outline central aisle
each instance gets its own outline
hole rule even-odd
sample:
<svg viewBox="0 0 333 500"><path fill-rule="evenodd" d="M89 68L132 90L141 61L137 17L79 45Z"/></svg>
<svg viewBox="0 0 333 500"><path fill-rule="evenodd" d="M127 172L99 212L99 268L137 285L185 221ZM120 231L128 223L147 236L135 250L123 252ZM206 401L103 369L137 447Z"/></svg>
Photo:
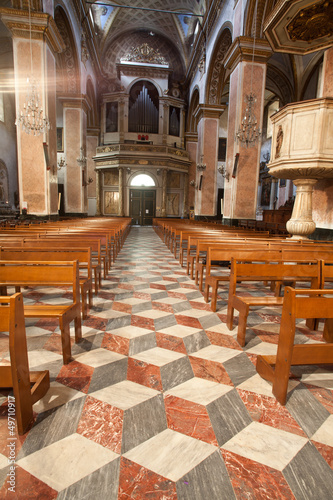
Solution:
<svg viewBox="0 0 333 500"><path fill-rule="evenodd" d="M213 500L289 498L325 500L333 489L332 471L328 464L333 456L329 438L332 420L324 394L302 388L303 392L295 390L286 408L280 406L272 395L270 385L258 376L255 369L256 353L276 351L276 330L279 320L272 311L255 314L256 321L249 318L250 327L262 332L242 350L225 324L224 307L214 314L200 292L152 228L132 228L98 296L94 298L94 306L83 326L83 341L72 348L74 361L63 367L57 329L45 321L36 321L27 328L29 359L34 369L49 368L51 376L51 389L43 400L34 405L37 416L36 424L20 442L17 464L18 498L114 500L118 499ZM3 481L7 470L0 455L0 467ZM0 492L0 498L7 498L5 485ZM308 403L309 415L304 412L303 400Z"/></svg>

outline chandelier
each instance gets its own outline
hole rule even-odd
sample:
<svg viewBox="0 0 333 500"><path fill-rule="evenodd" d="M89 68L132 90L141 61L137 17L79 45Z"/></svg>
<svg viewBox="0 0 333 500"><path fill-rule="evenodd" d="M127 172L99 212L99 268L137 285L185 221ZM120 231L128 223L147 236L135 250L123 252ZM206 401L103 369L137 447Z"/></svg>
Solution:
<svg viewBox="0 0 333 500"><path fill-rule="evenodd" d="M241 125L236 133L236 140L245 143L246 147L253 146L260 137L261 135L261 130L257 125L257 121L253 111L253 107L256 100L255 94L251 92L250 94L245 96L246 107L245 114L242 120Z"/></svg>
<svg viewBox="0 0 333 500"><path fill-rule="evenodd" d="M31 21L30 2L28 2L29 16L30 49L30 63L31 77L27 79L28 89L25 103L15 122L15 125L21 125L24 132L37 136L45 132L51 127L48 118L44 114L41 106L38 86L38 82L33 76L32 52L31 39Z"/></svg>

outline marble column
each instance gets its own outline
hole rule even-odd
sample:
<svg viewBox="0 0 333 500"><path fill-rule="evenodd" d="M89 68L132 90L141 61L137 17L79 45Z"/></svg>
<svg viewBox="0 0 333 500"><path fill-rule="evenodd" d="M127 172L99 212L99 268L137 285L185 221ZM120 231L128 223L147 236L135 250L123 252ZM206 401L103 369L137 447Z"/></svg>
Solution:
<svg viewBox="0 0 333 500"><path fill-rule="evenodd" d="M264 96L266 76L266 64L273 51L266 40L256 40L254 48L253 38L241 36L236 38L225 56L224 63L225 67L231 71L230 78L228 121L227 156L226 169L230 176L230 181L225 184L224 199L224 217L231 219L240 218L255 219L256 215L261 140L251 147L247 147L243 142L235 142L235 137L241 125L242 118L244 117L247 104L246 98L251 92L255 94L256 101L253 108L253 112L257 120L258 127L262 128L262 119L264 108Z"/></svg>
<svg viewBox="0 0 333 500"><path fill-rule="evenodd" d="M102 173L100 170L96 169L95 168L96 174L96 216L100 216L102 215L101 206L101 179Z"/></svg>
<svg viewBox="0 0 333 500"><path fill-rule="evenodd" d="M0 19L12 34L15 89L11 89L15 96L17 116L24 110L24 102L27 106L27 93L32 81L32 76L36 83L40 101L40 106L43 110L43 118L47 117L50 123L56 123L56 91L55 87L56 73L55 54L64 50L65 46L53 18L49 14L35 11L30 12L30 24L28 10L20 9L21 10L1 7L0 12ZM56 127L52 127L39 135L27 134L18 122L17 127L17 146L18 180L21 211L23 203L27 203L27 213L39 216L58 215L57 155L56 140ZM31 67L31 58L33 62L33 67ZM43 142L46 146L44 152Z"/></svg>
<svg viewBox="0 0 333 500"><path fill-rule="evenodd" d="M225 106L219 105L205 105L199 104L195 111L195 114L198 121L198 143L196 163L202 163L206 165L205 170L196 172L196 183L200 185L200 178L202 175L201 190L197 190L196 209L197 214L207 216L215 216L217 212L217 166L219 134L219 120L221 115L225 109Z"/></svg>
<svg viewBox="0 0 333 500"><path fill-rule="evenodd" d="M118 215L122 217L124 216L124 181L123 183L124 177L124 169L121 167L119 167L119 198Z"/></svg>
<svg viewBox="0 0 333 500"><path fill-rule="evenodd" d="M99 128L88 127L90 128L87 131L87 180L92 179L92 182L88 184L87 192L88 202L88 215L94 216L96 212L96 180L97 174L95 168L95 163L93 158L96 154L96 149L99 143Z"/></svg>
<svg viewBox="0 0 333 500"><path fill-rule="evenodd" d="M189 168L188 177L189 186L188 205L190 207L194 207L194 211L195 209L195 196L196 192L195 188L196 170L196 163L198 143L198 134L194 132L185 132L186 146L186 150L188 151L191 164ZM197 212L195 211L195 215ZM194 186L193 183L194 180Z"/></svg>
<svg viewBox="0 0 333 500"><path fill-rule="evenodd" d="M162 198L161 211L161 215L162 217L166 217L166 204L167 184L167 169L163 169L162 174Z"/></svg>

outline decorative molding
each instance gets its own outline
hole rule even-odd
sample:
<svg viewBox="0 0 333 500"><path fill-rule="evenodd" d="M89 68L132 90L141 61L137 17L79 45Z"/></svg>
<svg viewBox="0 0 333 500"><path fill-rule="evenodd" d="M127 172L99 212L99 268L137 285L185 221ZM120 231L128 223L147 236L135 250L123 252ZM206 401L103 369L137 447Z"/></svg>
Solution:
<svg viewBox="0 0 333 500"><path fill-rule="evenodd" d="M225 67L233 71L241 61L253 62L252 60L257 63L266 64L268 60L271 56L273 52L269 44L266 40L260 39L255 41L255 49L253 54L254 38L241 36L235 39L225 56L223 63Z"/></svg>
<svg viewBox="0 0 333 500"><path fill-rule="evenodd" d="M226 105L209 105L199 104L195 110L194 111L194 115L196 119L197 117L198 122L203 118L214 118L219 119L222 114L227 107Z"/></svg>
<svg viewBox="0 0 333 500"><path fill-rule="evenodd" d="M130 51L121 58L121 61L126 61L144 63L163 65L168 65L168 61L161 55L158 49L153 48L146 43L144 43L137 47L131 47Z"/></svg>
<svg viewBox="0 0 333 500"><path fill-rule="evenodd" d="M218 49L216 55L214 54L213 58L212 69L210 69L208 91L208 99L209 104L217 104L219 101L219 95L223 86L224 80L222 72L224 72L224 68L223 61L228 50L232 43L232 39L230 31L228 29L223 32L218 44Z"/></svg>

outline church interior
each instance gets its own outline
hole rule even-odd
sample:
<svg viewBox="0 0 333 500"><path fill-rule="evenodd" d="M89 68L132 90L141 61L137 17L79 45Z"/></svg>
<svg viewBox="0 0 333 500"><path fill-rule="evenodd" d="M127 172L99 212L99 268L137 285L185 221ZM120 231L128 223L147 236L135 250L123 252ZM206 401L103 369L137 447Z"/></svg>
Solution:
<svg viewBox="0 0 333 500"><path fill-rule="evenodd" d="M332 315L333 249L333 5L331 0L29 0L0 0L0 317L12 311L8 324L0 319L0 498L197 500L266 499L327 500L333 497L333 319ZM278 263L280 275L237 275L238 263L253 262L261 260L261 274L269 261ZM287 329L294 338L287 355ZM301 298L310 300L301 315ZM282 377L282 357L289 360ZM232 276L237 290L232 296Z"/></svg>

